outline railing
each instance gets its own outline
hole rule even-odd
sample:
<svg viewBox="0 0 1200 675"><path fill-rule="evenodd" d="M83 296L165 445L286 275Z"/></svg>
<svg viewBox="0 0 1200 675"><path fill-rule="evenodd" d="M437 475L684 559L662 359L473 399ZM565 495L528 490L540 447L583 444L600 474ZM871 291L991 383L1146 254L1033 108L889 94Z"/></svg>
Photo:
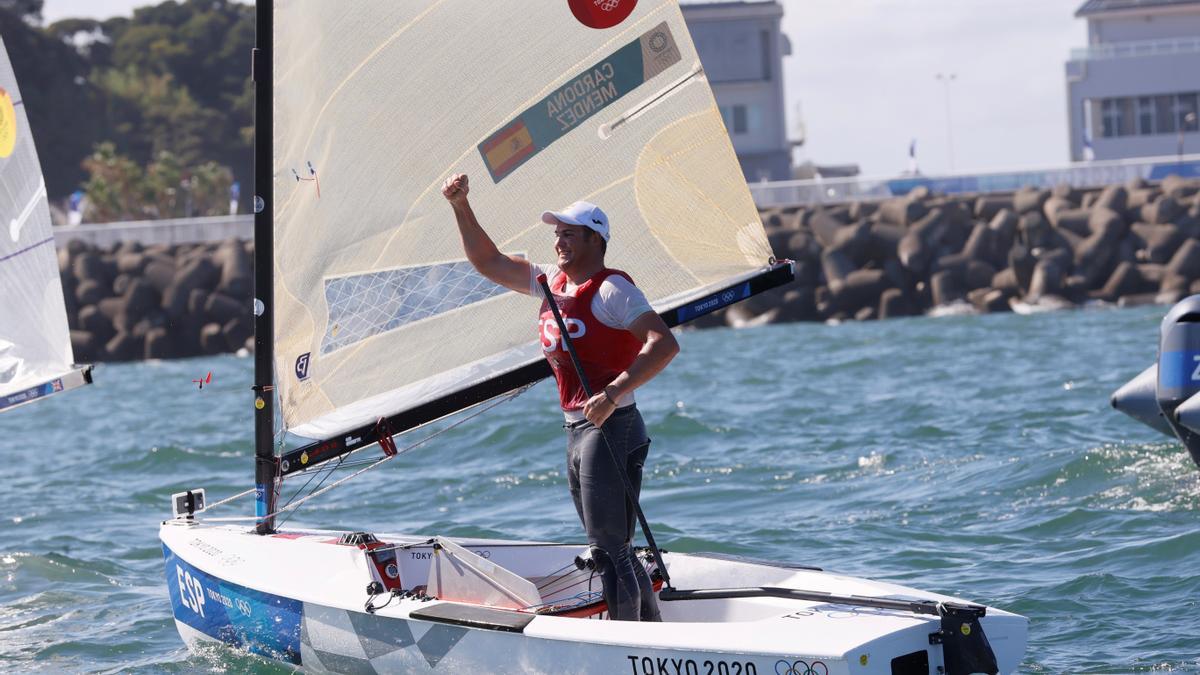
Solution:
<svg viewBox="0 0 1200 675"><path fill-rule="evenodd" d="M860 177L800 180L754 183L749 186L757 206L761 209L784 206L884 199L905 194L920 185L943 194L1009 192L1028 186L1047 188L1063 183L1086 189L1136 179L1158 180L1172 173L1190 177L1200 177L1200 153L1178 157L1174 156L1074 163L1059 167L932 176Z"/></svg>
<svg viewBox="0 0 1200 675"><path fill-rule="evenodd" d="M106 247L118 242L137 241L144 245L198 243L234 238L253 239L253 215L242 215L195 218L134 221L99 224L87 224L76 226L59 226L54 228L55 244L60 248L73 239L79 239L95 246Z"/></svg>
<svg viewBox="0 0 1200 675"><path fill-rule="evenodd" d="M942 194L1008 192L1027 186L1048 188L1065 182L1081 189L1125 182L1134 178L1159 180L1173 173L1189 177L1200 177L1200 154L1076 163L1058 167L933 176L859 177L749 183L749 188L759 209L787 206L844 202L858 200L880 200L903 195L920 185ZM144 245L198 243L234 238L249 239L253 238L253 215L245 215L182 219L139 221L54 228L56 243L60 248L73 238L98 246L107 246L124 241L138 241Z"/></svg>
<svg viewBox="0 0 1200 675"><path fill-rule="evenodd" d="M1097 44L1071 50L1071 61L1097 60L1196 53L1200 51L1200 37L1173 38Z"/></svg>

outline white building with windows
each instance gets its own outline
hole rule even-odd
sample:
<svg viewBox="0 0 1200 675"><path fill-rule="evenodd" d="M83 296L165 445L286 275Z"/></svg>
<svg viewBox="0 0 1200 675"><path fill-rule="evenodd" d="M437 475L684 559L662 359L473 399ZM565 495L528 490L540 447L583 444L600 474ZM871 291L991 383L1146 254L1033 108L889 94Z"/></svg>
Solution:
<svg viewBox="0 0 1200 675"><path fill-rule="evenodd" d="M780 28L784 8L774 0L764 2L714 2L683 4L682 11L748 182L791 179L791 146L786 129L782 61L791 51L790 44Z"/></svg>
<svg viewBox="0 0 1200 675"><path fill-rule="evenodd" d="M1066 67L1071 160L1114 159L1200 152L1200 0L1087 0L1075 14L1088 22L1088 47L1073 50Z"/></svg>

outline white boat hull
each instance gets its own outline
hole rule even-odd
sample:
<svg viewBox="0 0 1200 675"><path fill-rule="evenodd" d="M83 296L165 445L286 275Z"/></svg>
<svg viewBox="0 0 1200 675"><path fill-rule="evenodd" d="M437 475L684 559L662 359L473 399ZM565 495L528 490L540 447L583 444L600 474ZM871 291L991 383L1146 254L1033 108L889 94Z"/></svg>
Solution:
<svg viewBox="0 0 1200 675"><path fill-rule="evenodd" d="M945 663L941 645L929 643L940 624L938 617L908 612L775 597L661 602L663 623L615 622L487 608L439 600L376 595L369 613L367 585L381 578L371 558L358 547L339 544L336 531L259 536L238 528L207 526L179 520L166 522L161 529L168 585L179 633L192 649L206 642L223 643L316 672L630 673L634 675L792 675L942 673ZM816 570L670 553L663 556L677 588L780 587L850 595L963 602L953 598ZM490 561L522 575L531 564L555 568L585 547L486 540L455 540ZM981 622L1002 673L1015 670L1025 650L1026 618L989 607ZM380 536L381 540L406 546L395 551L400 583L406 589L426 580L432 554L423 537Z"/></svg>

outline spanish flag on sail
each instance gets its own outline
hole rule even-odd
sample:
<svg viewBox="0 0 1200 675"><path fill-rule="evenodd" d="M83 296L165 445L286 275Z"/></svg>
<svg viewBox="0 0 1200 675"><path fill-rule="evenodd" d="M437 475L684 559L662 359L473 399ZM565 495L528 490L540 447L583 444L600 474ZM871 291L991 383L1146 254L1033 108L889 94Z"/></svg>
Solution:
<svg viewBox="0 0 1200 675"><path fill-rule="evenodd" d="M494 180L498 181L535 153L537 149L530 132L524 121L519 118L512 123L494 134L481 144L480 148Z"/></svg>

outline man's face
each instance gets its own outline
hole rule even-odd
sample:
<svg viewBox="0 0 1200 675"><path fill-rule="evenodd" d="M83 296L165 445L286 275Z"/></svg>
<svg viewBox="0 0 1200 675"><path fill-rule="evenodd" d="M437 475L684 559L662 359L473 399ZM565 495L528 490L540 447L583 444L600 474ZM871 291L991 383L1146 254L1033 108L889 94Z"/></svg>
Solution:
<svg viewBox="0 0 1200 675"><path fill-rule="evenodd" d="M586 227L559 222L555 229L555 244L554 249L558 256L558 266L566 271L573 266L583 266L603 258L602 239L598 234Z"/></svg>

